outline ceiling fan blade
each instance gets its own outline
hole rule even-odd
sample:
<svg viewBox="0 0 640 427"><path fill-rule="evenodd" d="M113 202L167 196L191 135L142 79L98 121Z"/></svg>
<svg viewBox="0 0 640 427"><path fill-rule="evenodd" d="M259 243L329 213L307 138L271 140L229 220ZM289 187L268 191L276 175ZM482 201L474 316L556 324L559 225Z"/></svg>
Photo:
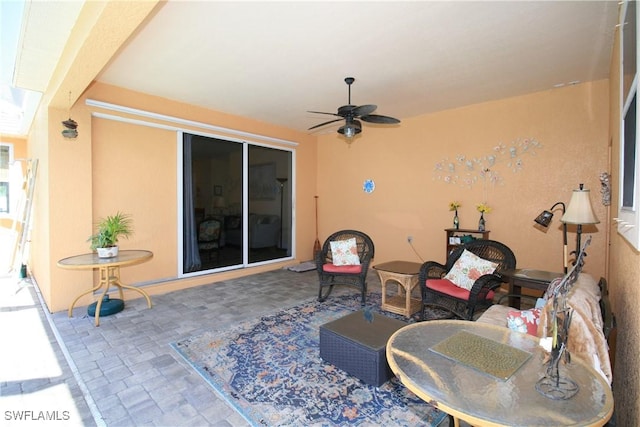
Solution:
<svg viewBox="0 0 640 427"><path fill-rule="evenodd" d="M341 117L340 119L336 119L325 122L314 126L308 129L309 130L311 130L328 124L344 120Z"/></svg>
<svg viewBox="0 0 640 427"><path fill-rule="evenodd" d="M376 105L363 105L355 108L352 112L354 117L360 117L369 115L378 108L377 107Z"/></svg>
<svg viewBox="0 0 640 427"><path fill-rule="evenodd" d="M334 113L323 112L317 111L306 111L309 113L323 114L327 115L331 115L339 117L343 117L342 115Z"/></svg>
<svg viewBox="0 0 640 427"><path fill-rule="evenodd" d="M392 117L385 116L379 115L372 114L360 117L360 119L364 121L369 123L386 124L395 124L400 123L400 120Z"/></svg>

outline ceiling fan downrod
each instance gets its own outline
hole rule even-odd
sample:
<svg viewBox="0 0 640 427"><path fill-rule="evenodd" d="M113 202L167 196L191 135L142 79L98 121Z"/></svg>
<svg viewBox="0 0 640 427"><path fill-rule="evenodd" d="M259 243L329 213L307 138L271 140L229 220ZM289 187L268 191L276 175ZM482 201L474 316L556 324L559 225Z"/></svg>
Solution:
<svg viewBox="0 0 640 427"><path fill-rule="evenodd" d="M355 78L351 77L347 77L346 76L345 81L348 86L348 105L351 105L351 86L355 80Z"/></svg>

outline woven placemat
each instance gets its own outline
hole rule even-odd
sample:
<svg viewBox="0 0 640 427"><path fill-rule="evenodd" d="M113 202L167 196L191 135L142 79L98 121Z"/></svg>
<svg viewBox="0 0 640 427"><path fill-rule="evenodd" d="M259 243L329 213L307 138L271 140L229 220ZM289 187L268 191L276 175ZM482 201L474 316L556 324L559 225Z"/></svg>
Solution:
<svg viewBox="0 0 640 427"><path fill-rule="evenodd" d="M452 360L502 380L507 380L531 357L531 353L482 337L466 331L460 331L430 348L430 350Z"/></svg>

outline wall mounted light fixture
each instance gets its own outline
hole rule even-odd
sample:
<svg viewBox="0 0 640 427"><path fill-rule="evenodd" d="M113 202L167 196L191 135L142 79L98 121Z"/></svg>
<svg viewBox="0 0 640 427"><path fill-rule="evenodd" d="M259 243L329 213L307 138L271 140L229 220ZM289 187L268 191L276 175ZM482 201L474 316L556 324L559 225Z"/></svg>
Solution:
<svg viewBox="0 0 640 427"><path fill-rule="evenodd" d="M538 224L546 228L549 226L551 221L553 217L553 211L556 207L561 206L563 215L565 214L566 210L565 204L562 202L557 202L548 210L544 210L534 221ZM563 259L564 273L566 274L568 271L568 263L567 224L563 221Z"/></svg>
<svg viewBox="0 0 640 427"><path fill-rule="evenodd" d="M72 119L70 118L62 122L65 128L62 132L62 135L66 138L70 139L74 139L77 138L78 134L77 128L78 124Z"/></svg>
<svg viewBox="0 0 640 427"><path fill-rule="evenodd" d="M77 138L78 134L77 127L78 123L72 119L70 114L71 102L71 92L69 92L69 118L66 120L61 122L65 128L62 132L62 134L65 138L72 139Z"/></svg>

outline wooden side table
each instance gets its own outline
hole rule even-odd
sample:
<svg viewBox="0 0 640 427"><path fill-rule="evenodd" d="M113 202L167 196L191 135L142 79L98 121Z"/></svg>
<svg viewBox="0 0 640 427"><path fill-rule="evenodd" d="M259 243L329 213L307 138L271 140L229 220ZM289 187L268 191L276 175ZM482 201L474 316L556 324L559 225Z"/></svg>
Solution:
<svg viewBox="0 0 640 427"><path fill-rule="evenodd" d="M509 305L520 309L521 299L516 296L521 295L522 288L537 290L542 292L546 291L551 281L559 277L563 277L565 274L539 270L527 269L516 269L514 270L506 270L502 272L502 275L508 278L509 286L509 295L515 295L514 297L510 296L509 299Z"/></svg>
<svg viewBox="0 0 640 427"><path fill-rule="evenodd" d="M379 274L382 287L382 298L381 309L403 315L409 318L421 309L422 303L422 299L412 298L412 291L417 286L419 273L422 264L413 262L403 261L392 261L372 266ZM392 295L387 295L387 286L388 282L394 282L397 286L397 292Z"/></svg>

